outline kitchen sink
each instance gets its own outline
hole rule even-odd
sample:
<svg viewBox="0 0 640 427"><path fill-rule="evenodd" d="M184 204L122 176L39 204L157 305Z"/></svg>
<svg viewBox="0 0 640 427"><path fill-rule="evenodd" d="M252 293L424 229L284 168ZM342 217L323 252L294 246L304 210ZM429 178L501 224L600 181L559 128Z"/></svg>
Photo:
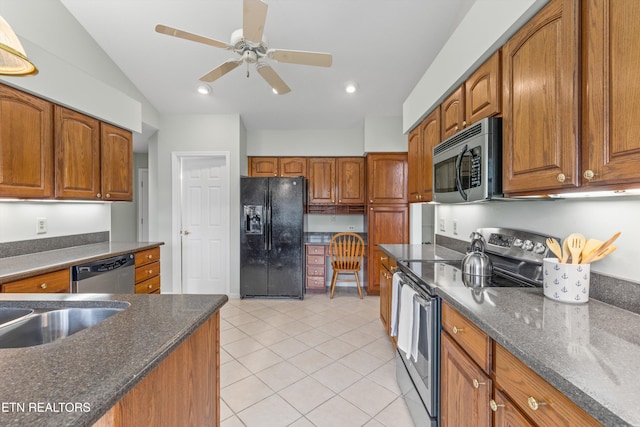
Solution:
<svg viewBox="0 0 640 427"><path fill-rule="evenodd" d="M4 307L0 307L0 325L10 322L30 314L34 312L34 309L24 308Z"/></svg>
<svg viewBox="0 0 640 427"><path fill-rule="evenodd" d="M12 315L17 316L10 320L10 312L6 314L8 320L0 323L0 348L20 348L40 345L53 342L95 325L125 309L122 308L92 307L90 308L69 308L42 310L38 310L11 308L0 309L0 316L5 316L4 310L21 310L29 312L20 315L17 311Z"/></svg>

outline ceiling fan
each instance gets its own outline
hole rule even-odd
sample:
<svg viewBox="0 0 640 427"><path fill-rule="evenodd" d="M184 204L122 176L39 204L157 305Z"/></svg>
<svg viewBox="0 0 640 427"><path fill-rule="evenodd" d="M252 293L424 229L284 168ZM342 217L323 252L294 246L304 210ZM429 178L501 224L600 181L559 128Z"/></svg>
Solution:
<svg viewBox="0 0 640 427"><path fill-rule="evenodd" d="M329 67L332 63L332 54L315 52L275 49L270 49L263 34L268 5L260 0L243 0L243 27L234 31L229 44L213 39L159 24L155 28L156 32L233 51L241 57L237 59L229 59L200 78L203 82L212 82L236 68L243 63L254 64L258 72L277 94L285 94L292 91L270 65L266 62L266 58L281 62L317 66Z"/></svg>

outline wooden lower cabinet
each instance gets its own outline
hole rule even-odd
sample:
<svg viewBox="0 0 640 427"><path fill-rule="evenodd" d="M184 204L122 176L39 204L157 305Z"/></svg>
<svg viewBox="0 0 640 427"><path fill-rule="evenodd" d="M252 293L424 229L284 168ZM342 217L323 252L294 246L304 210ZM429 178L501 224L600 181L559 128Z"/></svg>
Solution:
<svg viewBox="0 0 640 427"><path fill-rule="evenodd" d="M326 254L328 250L328 246L324 245L306 245L306 276L305 280L306 284L306 291L312 293L326 293Z"/></svg>
<svg viewBox="0 0 640 427"><path fill-rule="evenodd" d="M135 294L160 294L160 246L135 253Z"/></svg>
<svg viewBox="0 0 640 427"><path fill-rule="evenodd" d="M219 322L219 313L216 313L179 346L99 420L95 423L93 427L184 426L220 426L220 366L219 347L220 343Z"/></svg>
<svg viewBox="0 0 640 427"><path fill-rule="evenodd" d="M484 371L477 366L474 362L447 334L442 333L441 368L441 426L446 427L472 426L483 427L490 426L492 416L489 404L491 399L492 381Z"/></svg>
<svg viewBox="0 0 640 427"><path fill-rule="evenodd" d="M409 239L409 209L407 204L370 206L367 214L368 246L368 278L367 295L379 295L380 289L380 275L381 269L380 258L386 256L378 247L379 244L397 244L408 243Z"/></svg>
<svg viewBox="0 0 640 427"><path fill-rule="evenodd" d="M494 397L490 403L490 406L493 412L493 425L497 427L534 427L534 424L532 423L524 416L507 396L499 390L495 390Z"/></svg>
<svg viewBox="0 0 640 427"><path fill-rule="evenodd" d="M397 269L397 265L396 261L385 255L380 256L380 276L379 280L380 284L380 319L388 335L391 331L391 307L392 297L393 275ZM395 341L395 337L392 337L392 341Z"/></svg>
<svg viewBox="0 0 640 427"><path fill-rule="evenodd" d="M2 285L2 292L7 293L70 293L70 268L60 270L10 282L6 283Z"/></svg>

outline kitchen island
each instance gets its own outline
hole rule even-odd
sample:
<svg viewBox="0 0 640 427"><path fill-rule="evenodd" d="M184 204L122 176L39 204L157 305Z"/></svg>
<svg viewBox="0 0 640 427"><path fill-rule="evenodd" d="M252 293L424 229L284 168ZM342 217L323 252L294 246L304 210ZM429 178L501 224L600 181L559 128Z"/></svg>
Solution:
<svg viewBox="0 0 640 427"><path fill-rule="evenodd" d="M150 423L158 422L163 411L164 421L189 419L198 424L207 419L207 425L215 425L219 417L219 310L228 300L226 295L41 294L40 294L0 294L0 307L58 308L71 307L102 307L127 308L96 325L54 342L32 347L0 349L0 369L3 373L0 388L0 426L91 426L100 419L100 425L131 425L131 416L141 416ZM172 381L163 386L162 381Z"/></svg>
<svg viewBox="0 0 640 427"><path fill-rule="evenodd" d="M469 288L449 285L436 277L437 268L423 270L418 275L435 289L436 294L466 317L498 344L502 346L548 383L605 426L640 426L640 408L637 404L640 388L634 373L640 371L640 315L593 299L585 304L567 304L545 298L541 288ZM419 245L381 245L382 249L395 260L405 259L406 253L416 253ZM448 248L425 248L426 253L448 253ZM433 260L432 256L423 258Z"/></svg>

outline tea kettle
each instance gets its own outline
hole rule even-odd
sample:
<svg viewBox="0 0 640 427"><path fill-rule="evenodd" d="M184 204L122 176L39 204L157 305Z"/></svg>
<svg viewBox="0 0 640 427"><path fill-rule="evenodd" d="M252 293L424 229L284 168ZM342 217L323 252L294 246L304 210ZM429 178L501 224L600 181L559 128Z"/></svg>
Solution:
<svg viewBox="0 0 640 427"><path fill-rule="evenodd" d="M493 267L491 259L484 253L485 245L486 244L482 234L473 231L470 236L471 243L467 253L463 259L461 268L462 270L464 283L472 287L484 286L490 278L493 272Z"/></svg>

